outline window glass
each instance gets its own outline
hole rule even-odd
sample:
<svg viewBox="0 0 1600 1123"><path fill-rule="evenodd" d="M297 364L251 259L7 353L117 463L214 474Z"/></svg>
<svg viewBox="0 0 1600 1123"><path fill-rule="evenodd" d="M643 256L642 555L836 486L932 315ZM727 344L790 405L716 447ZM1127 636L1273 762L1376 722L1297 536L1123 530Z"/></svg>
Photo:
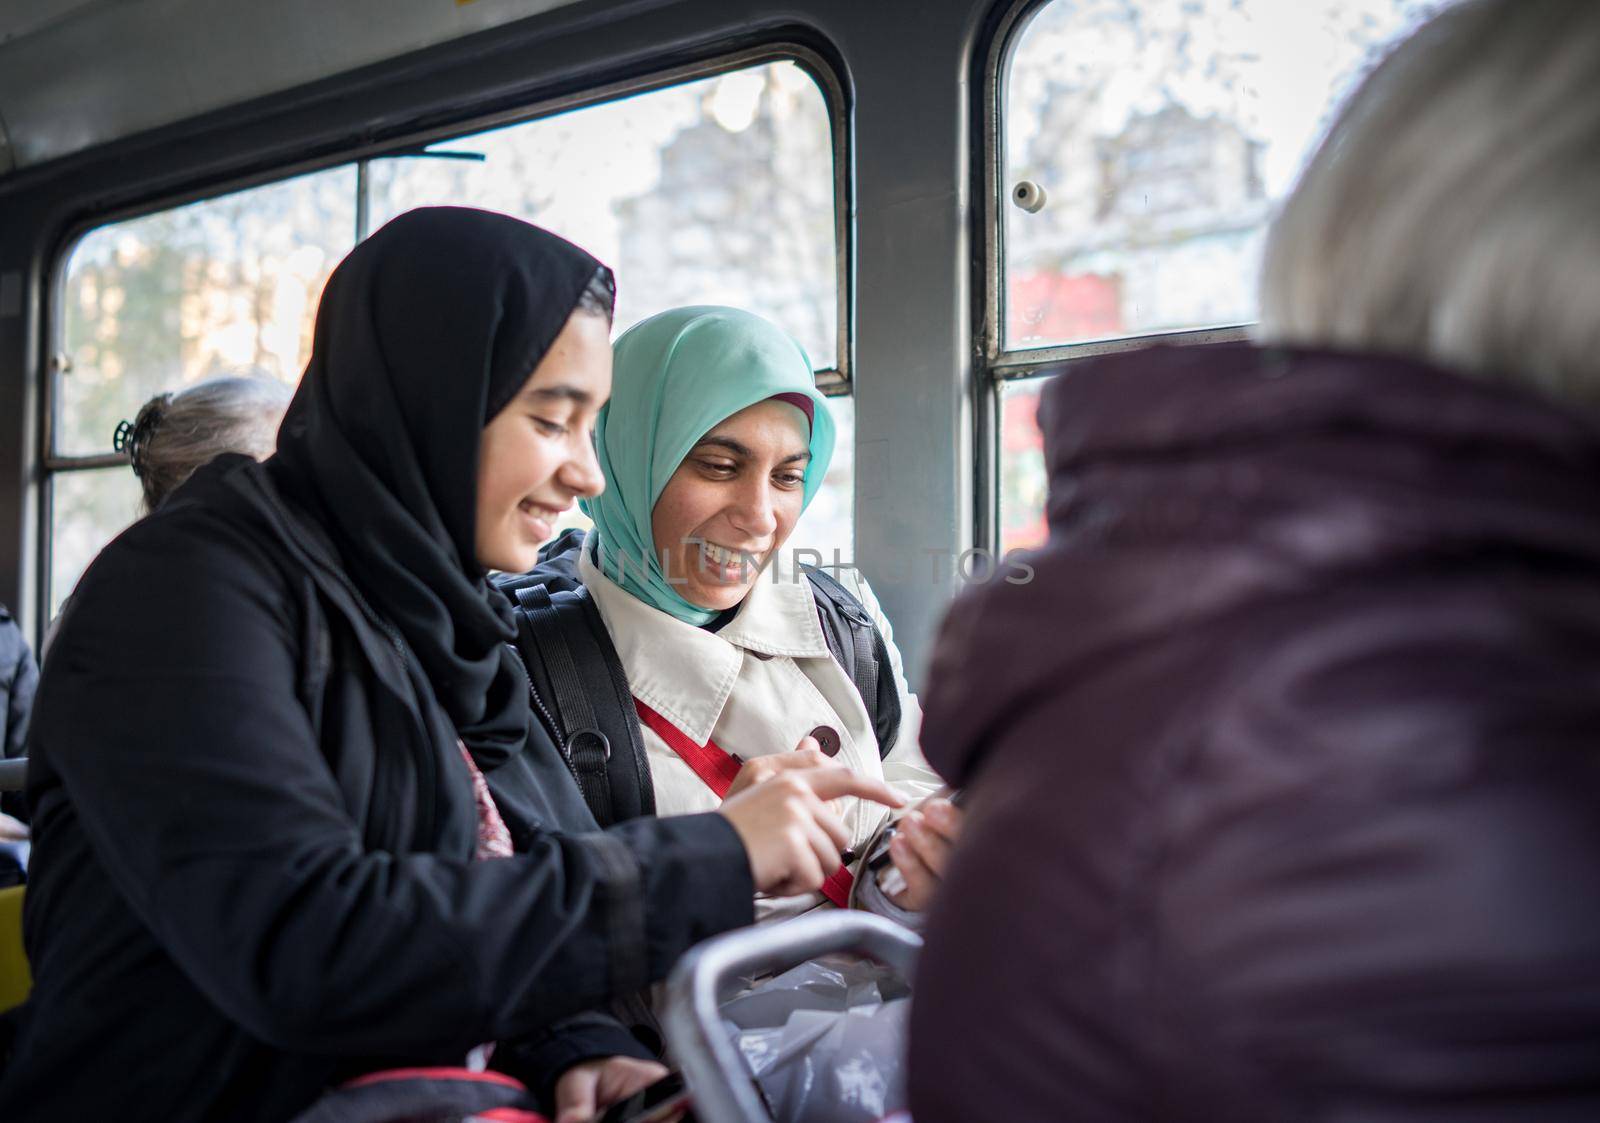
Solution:
<svg viewBox="0 0 1600 1123"><path fill-rule="evenodd" d="M850 564L854 559L854 475L855 419L853 398L832 396L827 402L836 426L835 450L824 481L796 526L789 544L789 550L811 549L821 554L825 565L835 565L835 552L841 564Z"/></svg>
<svg viewBox="0 0 1600 1123"><path fill-rule="evenodd" d="M1033 548L1042 544L1046 538L1045 506L1047 479L1041 436L1036 417L1040 394L1048 380L1041 378L1006 383L1002 388L1001 399L1000 482L999 513L1001 531L1001 551Z"/></svg>
<svg viewBox="0 0 1600 1123"><path fill-rule="evenodd" d="M1266 223L1339 102L1390 41L1445 4L1436 0L1052 0L1023 28L1003 82L1003 347L1010 350L1165 331L1245 323L1256 318L1255 284ZM1043 205L1030 210L1017 203L1023 183L1043 189Z"/></svg>
<svg viewBox="0 0 1600 1123"><path fill-rule="evenodd" d="M726 303L764 314L802 341L818 370L837 366L838 308L835 182L831 122L823 94L809 74L791 62L775 62L434 145L424 153L368 161L365 198L369 230L412 207L440 204L478 206L537 222L582 245L615 269L619 277L618 331L659 310L690 303ZM67 262L63 287L64 350L69 361L55 388L52 455L109 453L115 428L153 395L214 375L251 371L295 382L309 354L316 304L330 271L353 245L361 185L355 164L96 229L82 239ZM63 600L96 550L135 515L139 491L130 471L120 468L53 473L51 611ZM841 437L828 483L794 535L794 545L851 553L853 408L848 399L833 399Z"/></svg>
<svg viewBox="0 0 1600 1123"><path fill-rule="evenodd" d="M54 473L51 482L50 618L54 618L65 598L71 593L91 559L111 539L140 514L142 490L131 468L125 466L100 469Z"/></svg>
<svg viewBox="0 0 1600 1123"><path fill-rule="evenodd" d="M310 175L99 228L84 236L68 260L63 291L65 348L71 364L57 382L53 452L62 456L110 452L114 428L154 394L220 374L260 373L295 382L309 354L316 305L330 271L354 244L356 174L348 167Z"/></svg>
<svg viewBox="0 0 1600 1123"><path fill-rule="evenodd" d="M729 304L767 316L801 341L818 370L835 367L838 308L833 159L830 120L822 93L810 75L792 62L775 62L433 145L423 154L373 160L369 166L372 227L421 204L460 204L496 210L542 225L585 247L618 273L618 331L661 309L696 303Z"/></svg>

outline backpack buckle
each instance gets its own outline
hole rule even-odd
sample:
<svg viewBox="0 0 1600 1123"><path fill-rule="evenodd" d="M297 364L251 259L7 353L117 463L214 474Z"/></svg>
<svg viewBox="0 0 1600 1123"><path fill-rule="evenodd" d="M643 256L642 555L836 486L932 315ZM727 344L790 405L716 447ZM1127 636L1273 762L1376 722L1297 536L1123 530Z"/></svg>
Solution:
<svg viewBox="0 0 1600 1123"><path fill-rule="evenodd" d="M607 735L595 728L585 728L572 733L568 739L568 751L576 763L580 750L591 747L599 751L601 759L608 762L611 756L611 747Z"/></svg>

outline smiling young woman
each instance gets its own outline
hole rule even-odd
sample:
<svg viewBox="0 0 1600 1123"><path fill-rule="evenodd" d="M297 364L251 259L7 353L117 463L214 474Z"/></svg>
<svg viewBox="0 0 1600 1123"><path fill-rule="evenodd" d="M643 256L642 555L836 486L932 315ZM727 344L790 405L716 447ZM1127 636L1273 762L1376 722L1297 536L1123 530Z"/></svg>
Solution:
<svg viewBox="0 0 1600 1123"><path fill-rule="evenodd" d="M475 545L477 560L486 569L519 572L536 564L539 547L553 536L556 521L580 497L597 495L605 485L593 449L593 427L598 411L610 394L612 363L608 318L579 307L570 317L520 392L483 430L479 451Z"/></svg>
<svg viewBox="0 0 1600 1123"><path fill-rule="evenodd" d="M686 600L701 608L721 612L737 606L787 542L803 510L810 426L806 412L789 402L769 399L742 409L707 432L692 449L668 481L651 514L653 545L666 573Z"/></svg>

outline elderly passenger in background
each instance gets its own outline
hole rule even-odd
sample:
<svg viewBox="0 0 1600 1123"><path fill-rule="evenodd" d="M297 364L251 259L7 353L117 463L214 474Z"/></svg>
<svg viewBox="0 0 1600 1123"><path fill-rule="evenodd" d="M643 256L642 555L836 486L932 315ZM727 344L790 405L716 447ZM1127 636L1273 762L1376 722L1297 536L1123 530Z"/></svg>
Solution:
<svg viewBox="0 0 1600 1123"><path fill-rule="evenodd" d="M1345 108L1271 232L1264 271L1262 345L1160 349L1085 363L1048 388L1042 414L1051 477L1050 532L1033 584L976 589L951 611L924 696L926 754L953 782L974 783L967 830L931 919L913 1019L910 1089L917 1123L969 1120L1578 1120L1600 1116L1600 422L1600 5L1553 0L1471 0L1441 14L1392 54Z"/></svg>
<svg viewBox="0 0 1600 1123"><path fill-rule="evenodd" d="M252 376L225 376L200 382L176 392L158 394L146 402L131 421L121 421L113 436L115 451L125 453L142 490L141 517L158 509L196 470L224 453L240 453L261 461L273 453L278 428L292 396L292 388L271 378ZM40 655L47 654L73 597L66 597L46 633Z"/></svg>
<svg viewBox="0 0 1600 1123"><path fill-rule="evenodd" d="M250 376L230 376L206 380L176 392L157 395L144 404L132 422L122 421L115 434L115 448L126 453L143 490L143 514L154 510L198 468L225 452L241 453L261 461L273 453L278 429L292 396L292 388L274 379Z"/></svg>

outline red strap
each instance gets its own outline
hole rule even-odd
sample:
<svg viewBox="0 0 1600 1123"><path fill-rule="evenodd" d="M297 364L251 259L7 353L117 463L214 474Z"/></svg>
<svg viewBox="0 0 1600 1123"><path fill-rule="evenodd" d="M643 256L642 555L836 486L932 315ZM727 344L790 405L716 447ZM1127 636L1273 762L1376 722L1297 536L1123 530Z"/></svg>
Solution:
<svg viewBox="0 0 1600 1123"><path fill-rule="evenodd" d="M432 1067L405 1067L382 1070L362 1075L347 1081L339 1087L346 1089L354 1089L376 1084L400 1081L456 1081L497 1084L511 1089L527 1091L526 1086L520 1081L506 1074L491 1070L476 1071L460 1067L436 1066Z"/></svg>
<svg viewBox="0 0 1600 1123"><path fill-rule="evenodd" d="M636 699L636 708L643 723L660 736L675 753L680 756L720 799L725 797L740 769L740 763L710 740L703 746L694 742L673 724L642 701Z"/></svg>
<svg viewBox="0 0 1600 1123"><path fill-rule="evenodd" d="M636 708L642 722L660 737L720 799L725 797L740 769L741 762L709 740L703 745L697 744L668 720L636 697ZM848 907L853 877L847 866L842 865L822 884L821 891L835 906Z"/></svg>
<svg viewBox="0 0 1600 1123"><path fill-rule="evenodd" d="M854 878L848 866L842 864L823 884L820 890L829 901L839 908L848 908Z"/></svg>

